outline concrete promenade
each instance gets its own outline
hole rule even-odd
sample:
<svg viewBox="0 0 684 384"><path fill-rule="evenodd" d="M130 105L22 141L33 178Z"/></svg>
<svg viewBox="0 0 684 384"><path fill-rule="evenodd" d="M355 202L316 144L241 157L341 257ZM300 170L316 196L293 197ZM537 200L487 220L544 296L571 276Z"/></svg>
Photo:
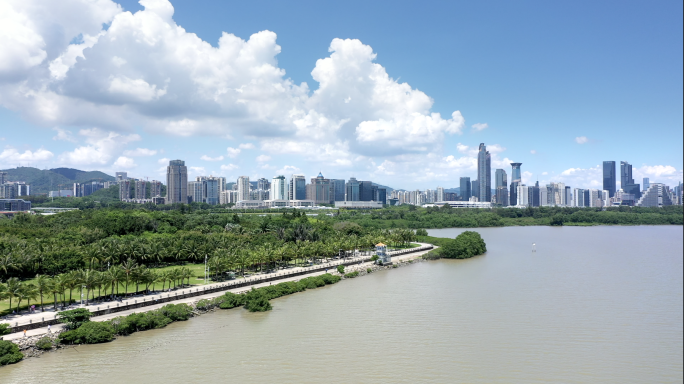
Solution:
<svg viewBox="0 0 684 384"><path fill-rule="evenodd" d="M226 292L241 293L251 289L271 285L276 279L276 283L290 281L297 281L307 277L319 275L326 273L326 268L334 272L338 265L350 265L348 271L367 267L373 264L370 260L370 256L358 256L340 259L308 267L298 267L285 269L269 274L260 274L243 279L239 279L226 282L208 284L146 295L140 295L128 297L121 302L117 301L102 302L87 306L73 305L67 309L86 308L93 312L103 312L104 308L113 307L130 306L143 301L149 305L127 309L92 317L92 321L103 321L133 313L145 312L157 309L167 304L190 303L223 295ZM11 316L0 321L0 323L8 323L19 331L2 337L6 340L13 340L24 336L22 325L26 332L26 336L37 336L47 333L47 326L43 326L32 329L28 329L39 325L34 323L55 322L56 313L51 306L49 310L18 316ZM417 258L433 249L433 245L420 243L421 247L393 252L392 257L393 262L402 261ZM174 299L175 295L182 295L192 292L201 292L206 290L213 290L213 292L205 294L195 294L191 297L186 297ZM63 328L63 324L52 324L51 331L57 331ZM165 300L158 304L150 304L154 301L160 301Z"/></svg>

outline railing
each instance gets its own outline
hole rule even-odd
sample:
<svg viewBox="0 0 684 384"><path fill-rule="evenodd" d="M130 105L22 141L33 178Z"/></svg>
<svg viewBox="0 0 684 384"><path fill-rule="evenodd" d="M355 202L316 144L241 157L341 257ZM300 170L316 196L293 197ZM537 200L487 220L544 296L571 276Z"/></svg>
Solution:
<svg viewBox="0 0 684 384"><path fill-rule="evenodd" d="M249 278L243 280L224 283L211 287L199 287L182 289L174 292L162 293L156 298L133 298L120 302L96 306L96 310L91 310L92 317L96 317L143 307L171 302L188 298L239 288L251 286L257 284L290 278L335 268L340 265L348 266L370 261L372 256L346 261L328 263L305 268L301 270L289 272L285 271L274 275ZM50 325L60 324L56 313L51 315L52 319L43 319L37 323L30 320L21 324L17 321L9 323L11 333L40 328ZM433 249L432 244L398 251L390 252L390 256L400 256L404 254Z"/></svg>

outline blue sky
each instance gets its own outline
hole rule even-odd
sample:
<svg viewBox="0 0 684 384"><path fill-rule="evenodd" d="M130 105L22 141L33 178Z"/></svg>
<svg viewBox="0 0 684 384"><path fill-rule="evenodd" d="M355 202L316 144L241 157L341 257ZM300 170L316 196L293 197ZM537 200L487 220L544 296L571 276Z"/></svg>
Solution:
<svg viewBox="0 0 684 384"><path fill-rule="evenodd" d="M636 178L646 177L672 185L682 179L682 83L682 1L644 2L430 2L297 2L257 1L247 2L166 0L88 2L69 0L57 5L8 0L1 17L0 43L0 169L28 164L44 168L63 166L108 171L126 170L134 177L162 178L165 158L184 159L194 175L269 177L300 172L312 178L321 170L327 177L368 179L397 188L456 187L460 176L476 177L474 151L482 141L492 150L494 167L510 172L509 161L522 162L526 181L561 181L576 187L600 187L600 165L603 160L628 161L634 165Z"/></svg>

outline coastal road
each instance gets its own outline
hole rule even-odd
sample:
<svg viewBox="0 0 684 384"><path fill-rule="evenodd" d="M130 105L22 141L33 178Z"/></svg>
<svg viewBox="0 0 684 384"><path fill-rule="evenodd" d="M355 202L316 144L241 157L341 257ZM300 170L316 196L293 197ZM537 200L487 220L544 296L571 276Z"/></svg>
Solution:
<svg viewBox="0 0 684 384"><path fill-rule="evenodd" d="M190 304L203 299L208 299L220 296L227 292L238 293L244 292L252 289L270 285L272 282L255 283L253 285L211 293L143 307L108 314L91 318L92 321L104 321L133 313L139 313L154 310L171 303L175 304L184 303ZM35 322L54 318L55 311L47 311L33 314L20 316L7 320L0 321L5 322L27 324L31 319ZM393 262L400 262L418 258L431 250L429 249L419 251L391 257ZM251 278L265 278L306 270L306 267L297 267L275 273L259 275ZM326 273L325 271L317 271L301 275L280 279L276 283L291 281L297 281L307 277L319 275ZM343 262L348 262L355 259L362 260L362 257L344 259L316 265L317 268L328 264L330 272L336 272L336 267ZM366 260L357 265L352 265L345 267L347 273L357 270L364 270L374 263ZM26 337L39 336L47 333L47 326L26 331ZM95 311L99 307L109 305L116 305L117 301L112 301L83 307ZM4 340L12 340L25 337L22 331L3 336ZM147 302L161 297L164 293L143 296ZM51 326L52 332L61 330L65 327L61 324ZM225 283L215 283L202 286L209 288L225 285ZM175 290L180 294L190 290L191 288ZM124 302L142 298L142 295L124 300ZM430 244L417 243L423 246L429 246Z"/></svg>

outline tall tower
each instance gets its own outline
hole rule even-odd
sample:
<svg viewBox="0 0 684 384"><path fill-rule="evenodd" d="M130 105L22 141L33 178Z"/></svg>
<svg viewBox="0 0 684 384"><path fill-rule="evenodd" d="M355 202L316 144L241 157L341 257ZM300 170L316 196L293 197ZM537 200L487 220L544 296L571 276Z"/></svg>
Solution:
<svg viewBox="0 0 684 384"><path fill-rule="evenodd" d="M188 184L187 169L183 160L171 160L167 169L167 191L166 204L183 203L187 203L187 188Z"/></svg>
<svg viewBox="0 0 684 384"><path fill-rule="evenodd" d="M463 201L469 201L470 197L472 196L471 191L471 182L470 177L460 177L460 186L459 190L461 199Z"/></svg>
<svg viewBox="0 0 684 384"><path fill-rule="evenodd" d="M634 180L632 176L632 165L629 163L625 161L621 161L620 163L621 167L621 188L624 190L627 185L629 185L634 184ZM606 189L605 186L604 189Z"/></svg>
<svg viewBox="0 0 684 384"><path fill-rule="evenodd" d="M288 199L288 196L285 177L282 175L280 175L272 178L271 187L270 200L284 200Z"/></svg>
<svg viewBox="0 0 684 384"><path fill-rule="evenodd" d="M509 163L512 167L511 181L510 185L509 200L510 205L516 205L518 201L518 186L522 184L521 179L521 168L522 163Z"/></svg>
<svg viewBox="0 0 684 384"><path fill-rule="evenodd" d="M247 176L240 176L237 181L238 199L238 201L249 200L250 200L250 184L249 177Z"/></svg>
<svg viewBox="0 0 684 384"><path fill-rule="evenodd" d="M485 143L481 143L479 147L478 162L479 202L491 202L491 158L490 154L486 149Z"/></svg>
<svg viewBox="0 0 684 384"><path fill-rule="evenodd" d="M614 197L616 190L616 165L615 161L603 161L603 190L607 190L609 193L609 197Z"/></svg>

